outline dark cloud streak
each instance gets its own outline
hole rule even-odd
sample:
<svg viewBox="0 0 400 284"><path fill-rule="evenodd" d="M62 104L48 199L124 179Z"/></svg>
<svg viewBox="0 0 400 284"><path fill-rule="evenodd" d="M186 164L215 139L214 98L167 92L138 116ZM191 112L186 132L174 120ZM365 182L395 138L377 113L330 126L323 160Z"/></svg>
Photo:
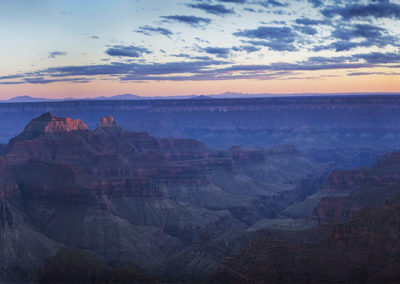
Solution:
<svg viewBox="0 0 400 284"><path fill-rule="evenodd" d="M235 14L234 10L226 8L225 6L221 4L217 4L215 5L203 3L198 3L200 4L187 4L187 6L191 8L203 10L204 12L215 15L222 15L222 16L231 14Z"/></svg>
<svg viewBox="0 0 400 284"><path fill-rule="evenodd" d="M161 18L167 20L165 21L170 21L182 23L187 24L193 27L198 27L202 25L206 25L211 23L211 19L207 18L193 16L179 15L172 15L170 16L161 16Z"/></svg>
<svg viewBox="0 0 400 284"><path fill-rule="evenodd" d="M348 20L354 18L372 17L379 18L393 18L400 19L400 4L391 3L388 1L379 1L379 3L359 4L354 4L352 3L344 7L329 7L322 10L322 14L327 17L341 16L344 19Z"/></svg>
<svg viewBox="0 0 400 284"><path fill-rule="evenodd" d="M260 26L259 28L253 29L242 30L234 33L234 36L241 37L245 37L251 39L261 39L259 40L255 40L245 41L247 43L258 46L264 46L268 47L273 50L282 51L294 51L297 49L294 44L295 39L296 35L291 28L287 27L278 27Z"/></svg>
<svg viewBox="0 0 400 284"><path fill-rule="evenodd" d="M247 0L217 0L218 2L229 3L240 4L244 4L248 2Z"/></svg>
<svg viewBox="0 0 400 284"><path fill-rule="evenodd" d="M386 30L380 27L369 24L356 24L351 26L338 26L331 34L331 38L338 39L334 42L327 45L321 45L313 47L314 51L332 49L338 52L343 51L347 51L359 47L374 47L372 46L383 47L388 45L392 45L397 46L398 38L387 34Z"/></svg>
<svg viewBox="0 0 400 284"><path fill-rule="evenodd" d="M174 33L168 29L160 27L154 27L146 25L144 26L140 26L136 31L137 33L141 33L149 36L155 33L163 35L167 37L169 37Z"/></svg>
<svg viewBox="0 0 400 284"><path fill-rule="evenodd" d="M109 48L104 52L110 56L127 57L131 57L136 58L141 57L143 53L149 54L153 53L151 51L145 48L140 47L132 46L115 45L115 46Z"/></svg>
<svg viewBox="0 0 400 284"><path fill-rule="evenodd" d="M264 0L255 2L263 7L267 8L272 7L285 7L289 5L287 4L285 4L276 0Z"/></svg>
<svg viewBox="0 0 400 284"><path fill-rule="evenodd" d="M226 58L228 57L231 50L230 48L212 47L207 47L202 49L203 51L209 54L211 54L221 58Z"/></svg>
<svg viewBox="0 0 400 284"><path fill-rule="evenodd" d="M48 58L55 58L59 56L65 56L67 53L63 51L52 51L54 52L49 52L48 54Z"/></svg>

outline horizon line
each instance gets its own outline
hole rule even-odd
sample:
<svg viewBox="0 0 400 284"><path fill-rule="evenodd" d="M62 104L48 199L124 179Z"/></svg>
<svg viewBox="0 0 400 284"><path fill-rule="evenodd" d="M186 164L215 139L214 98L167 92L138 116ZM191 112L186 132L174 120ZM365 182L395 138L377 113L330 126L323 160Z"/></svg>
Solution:
<svg viewBox="0 0 400 284"><path fill-rule="evenodd" d="M225 92L217 94L198 94L176 95L168 95L144 96L130 93L107 96L86 97L76 98L72 97L62 98L33 97L28 95L22 95L0 100L1 103L14 103L45 102L76 101L89 101L94 100L98 101L105 100L123 100L127 101L142 100L161 100L176 99L180 100L185 99L230 99L263 98L274 98L297 97L331 97L354 96L362 97L375 96L400 96L400 92L361 92L317 93L312 92L308 93L251 93L229 92Z"/></svg>

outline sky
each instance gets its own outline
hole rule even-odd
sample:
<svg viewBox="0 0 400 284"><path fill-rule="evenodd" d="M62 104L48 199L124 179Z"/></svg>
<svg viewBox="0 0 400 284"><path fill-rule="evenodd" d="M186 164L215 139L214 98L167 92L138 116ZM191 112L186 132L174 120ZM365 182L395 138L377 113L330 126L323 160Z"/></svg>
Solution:
<svg viewBox="0 0 400 284"><path fill-rule="evenodd" d="M0 100L23 95L52 98L109 96L128 93L144 96L158 96L204 94L217 94L226 92L286 94L299 93L392 92L400 92L400 0L217 0L0 0Z"/></svg>

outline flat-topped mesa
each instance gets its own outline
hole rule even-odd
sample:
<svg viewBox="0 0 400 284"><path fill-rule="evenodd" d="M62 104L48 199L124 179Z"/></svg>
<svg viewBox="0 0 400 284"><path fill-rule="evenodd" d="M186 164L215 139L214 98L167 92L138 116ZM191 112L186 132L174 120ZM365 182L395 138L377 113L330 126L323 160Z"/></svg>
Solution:
<svg viewBox="0 0 400 284"><path fill-rule="evenodd" d="M107 115L109 116L101 117L97 125L98 128L117 128L118 126L117 122L114 119L111 115Z"/></svg>
<svg viewBox="0 0 400 284"><path fill-rule="evenodd" d="M47 112L36 118L31 121L25 128L24 132L67 132L79 130L88 130L86 124L79 119L73 120L70 118L58 118L53 115L49 112Z"/></svg>
<svg viewBox="0 0 400 284"><path fill-rule="evenodd" d="M16 137L10 140L10 142L28 139L32 139L44 133L53 133L68 132L82 130L88 130L87 126L82 120L78 119L74 120L70 118L60 118L56 117L49 112L47 112L32 120L27 124L23 132Z"/></svg>

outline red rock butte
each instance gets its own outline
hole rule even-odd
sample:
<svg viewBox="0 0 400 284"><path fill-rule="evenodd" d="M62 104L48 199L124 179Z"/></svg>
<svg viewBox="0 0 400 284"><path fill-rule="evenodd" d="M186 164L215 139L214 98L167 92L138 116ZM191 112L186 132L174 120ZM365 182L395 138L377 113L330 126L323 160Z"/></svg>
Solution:
<svg viewBox="0 0 400 284"><path fill-rule="evenodd" d="M114 127L118 127L118 125L117 123L111 115L110 115L100 118L100 119L97 125L100 128Z"/></svg>
<svg viewBox="0 0 400 284"><path fill-rule="evenodd" d="M79 119L73 120L70 118L58 118L53 115L49 112L47 112L38 117L30 122L25 128L24 132L41 132L39 133L48 132L67 132L79 130L88 130L87 126L84 122Z"/></svg>

